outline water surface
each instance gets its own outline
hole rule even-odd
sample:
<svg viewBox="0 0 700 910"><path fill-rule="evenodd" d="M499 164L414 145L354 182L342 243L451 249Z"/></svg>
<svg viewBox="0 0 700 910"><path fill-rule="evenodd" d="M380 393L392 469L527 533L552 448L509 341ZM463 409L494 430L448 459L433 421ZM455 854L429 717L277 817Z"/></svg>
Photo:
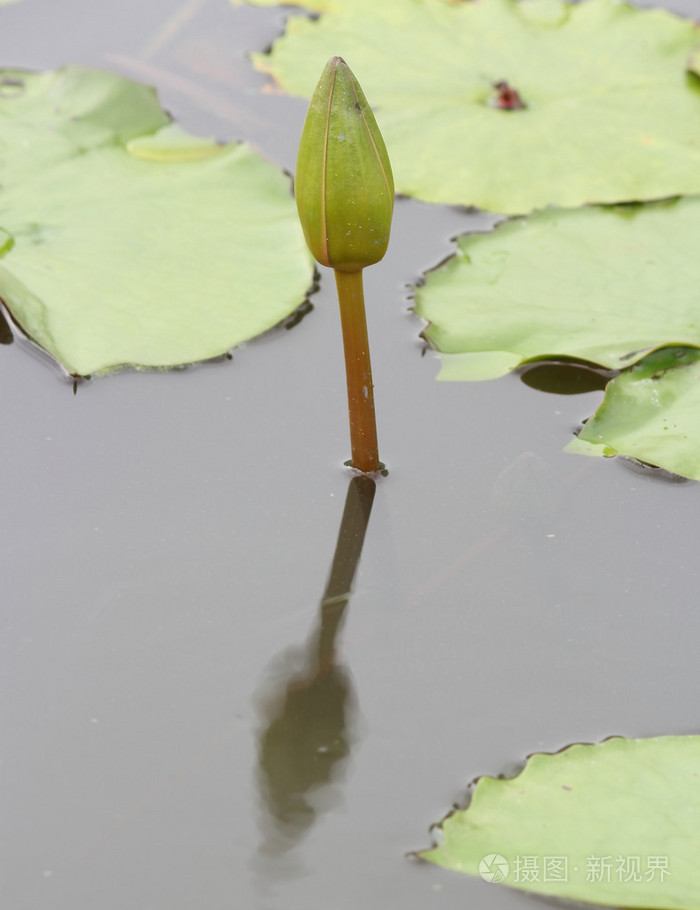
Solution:
<svg viewBox="0 0 700 910"><path fill-rule="evenodd" d="M234 359L171 373L125 373L72 386L58 369L21 339L0 350L3 485L0 542L3 554L2 645L2 811L0 817L3 905L21 910L219 910L236 907L276 910L474 907L513 910L544 902L406 859L406 852L429 845L429 830L478 774L508 772L529 753L618 734L634 736L697 732L697 541L700 530L700 486L670 483L612 462L561 453L573 430L596 408L601 392L561 395L534 391L514 376L479 384L436 383L438 361L419 342L420 322L408 312L405 284L449 253L455 232L485 225L476 215L400 200L389 255L366 275L381 453L392 473L377 485L352 597L338 615L323 609L349 484L344 379L334 285L324 273L312 313L291 331L279 329L235 352ZM280 31L284 12L231 7L225 2L27 0L0 9L3 64L43 69L76 62L105 67L156 84L165 105L187 128L223 139L246 138L290 170L306 104L267 92L245 57L246 48L266 46Z"/></svg>

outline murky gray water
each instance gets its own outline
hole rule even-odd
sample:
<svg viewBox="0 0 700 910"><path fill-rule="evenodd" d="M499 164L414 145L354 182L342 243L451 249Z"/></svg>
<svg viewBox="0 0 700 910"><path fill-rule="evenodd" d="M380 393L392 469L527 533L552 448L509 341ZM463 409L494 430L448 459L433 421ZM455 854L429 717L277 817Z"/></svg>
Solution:
<svg viewBox="0 0 700 910"><path fill-rule="evenodd" d="M430 844L428 831L477 774L506 772L528 753L610 736L697 732L697 541L700 530L700 485L665 483L614 462L561 454L576 424L594 411L601 393L566 396L534 392L514 376L482 384L438 384L435 356L421 356L420 322L408 313L403 284L450 252L449 237L477 223L463 213L401 201L397 205L392 245L386 260L366 273L381 452L392 473L377 486L351 602L346 606L326 590L349 483L344 378L334 286L325 274L311 314L291 331L277 330L236 352L233 360L171 373L126 373L72 387L51 363L20 340L0 350L3 485L0 542L3 555L0 857L2 906L16 910L224 910L327 910L545 906L532 898L409 860L405 852ZM2 64L47 69L70 61L103 66L158 85L164 104L190 129L224 138L252 138L270 158L291 169L305 102L258 92L266 81L250 69L244 50L269 44L284 20L280 10L231 9L224 0L100 3L89 0L27 0L0 9Z"/></svg>

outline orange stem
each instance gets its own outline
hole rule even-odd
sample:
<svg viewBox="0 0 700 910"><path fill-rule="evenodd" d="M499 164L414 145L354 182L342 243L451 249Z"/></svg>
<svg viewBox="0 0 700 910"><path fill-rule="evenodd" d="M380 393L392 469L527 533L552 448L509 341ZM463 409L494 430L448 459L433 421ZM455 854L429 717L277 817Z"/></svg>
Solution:
<svg viewBox="0 0 700 910"><path fill-rule="evenodd" d="M346 272L335 270L335 276L338 294L345 356L352 458L351 465L364 473L377 472L382 466L379 459L370 357L363 293L362 271Z"/></svg>

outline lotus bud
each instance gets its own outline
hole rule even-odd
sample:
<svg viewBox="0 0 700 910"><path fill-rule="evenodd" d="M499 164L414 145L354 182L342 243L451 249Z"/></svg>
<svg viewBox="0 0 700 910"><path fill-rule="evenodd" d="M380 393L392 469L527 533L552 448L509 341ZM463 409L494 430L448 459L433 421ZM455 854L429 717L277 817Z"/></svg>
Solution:
<svg viewBox="0 0 700 910"><path fill-rule="evenodd" d="M342 272L358 271L382 259L388 246L394 199L393 177L385 145L372 112L354 75L341 56L329 59L311 99L299 146L295 184L296 201L307 244L315 258L322 264Z"/></svg>

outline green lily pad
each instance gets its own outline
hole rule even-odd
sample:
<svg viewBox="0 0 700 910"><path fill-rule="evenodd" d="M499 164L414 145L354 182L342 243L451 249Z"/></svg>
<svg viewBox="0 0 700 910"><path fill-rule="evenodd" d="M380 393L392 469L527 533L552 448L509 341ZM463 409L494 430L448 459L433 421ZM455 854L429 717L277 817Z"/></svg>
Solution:
<svg viewBox="0 0 700 910"><path fill-rule="evenodd" d="M323 11L319 20L290 16L286 34L274 44L270 55L256 55L256 66L272 75L286 92L309 97L324 61L337 53L345 57L371 99L392 161L398 192L432 202L471 205L495 212L517 214L548 206L575 207L587 203L653 199L700 192L700 82L687 69L689 56L700 40L697 25L663 10L640 10L614 0L594 0L573 4L552 0L472 0L468 3L437 0L357 0L347 3L300 0L300 5ZM515 91L523 106L519 109L500 108Z"/></svg>
<svg viewBox="0 0 700 910"><path fill-rule="evenodd" d="M430 323L426 333L431 344L444 353L443 379L480 379L500 375L528 360L567 358L591 362L613 370L622 369L641 359L648 350L663 345L700 345L700 312L697 301L700 271L696 239L700 230L700 198L692 197L668 202L622 207L591 207L578 210L549 210L524 219L505 222L492 233L462 236L455 256L426 276L425 285L415 290L416 312Z"/></svg>
<svg viewBox="0 0 700 910"><path fill-rule="evenodd" d="M578 437L567 446L566 450L574 453L605 456L626 455L688 478L700 480L700 351L696 348L663 348L650 354L637 364L614 379L607 385L604 399L596 413L584 426Z"/></svg>
<svg viewBox="0 0 700 910"><path fill-rule="evenodd" d="M69 67L48 74L0 71L0 296L26 334L63 364L70 373L84 375L123 366L166 367L215 357L277 324L299 306L312 279L312 266L298 221L288 178L245 144L222 145L186 134L160 109L154 91L115 75L79 67Z"/></svg>
<svg viewBox="0 0 700 910"><path fill-rule="evenodd" d="M452 813L440 824L445 837L440 845L421 854L424 859L442 866L522 890L597 904L631 907L695 910L700 906L700 866L697 861L697 840L700 827L700 736L671 736L647 739L611 739L597 745L576 744L554 755L534 754L518 777L508 780L485 777L477 781L469 808Z"/></svg>

